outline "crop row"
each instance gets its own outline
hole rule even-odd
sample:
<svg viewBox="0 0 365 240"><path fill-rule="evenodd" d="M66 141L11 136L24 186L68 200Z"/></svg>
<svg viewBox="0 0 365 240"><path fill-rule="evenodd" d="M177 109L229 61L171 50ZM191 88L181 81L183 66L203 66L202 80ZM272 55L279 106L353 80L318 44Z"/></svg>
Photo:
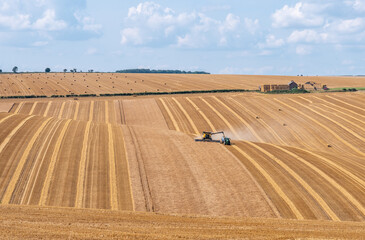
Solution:
<svg viewBox="0 0 365 240"><path fill-rule="evenodd" d="M55 206L133 210L133 204L127 167L127 161L124 149L124 142L121 128L110 124L100 124L53 118L47 118L31 115L2 114L0 116L0 124L2 131L0 137L0 182L1 189L0 196L1 204L25 204L45 206Z"/></svg>

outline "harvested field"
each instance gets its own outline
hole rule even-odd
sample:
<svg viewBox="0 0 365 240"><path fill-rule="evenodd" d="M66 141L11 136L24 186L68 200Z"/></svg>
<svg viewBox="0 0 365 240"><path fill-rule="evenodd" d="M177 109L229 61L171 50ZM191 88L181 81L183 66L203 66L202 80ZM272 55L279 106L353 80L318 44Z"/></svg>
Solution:
<svg viewBox="0 0 365 240"><path fill-rule="evenodd" d="M365 87L365 77L324 77L312 76L308 77L288 76L266 76L244 75L210 75L183 74L179 75L163 74L139 74L105 73L20 73L18 74L0 74L0 96L44 95L49 96L53 95L84 94L128 93L145 92L162 92L221 89L241 89L256 90L260 84L286 84L292 80L302 84L309 81L325 84L330 88L353 87Z"/></svg>
<svg viewBox="0 0 365 240"><path fill-rule="evenodd" d="M229 238L234 239L305 239L362 239L365 234L364 223L304 220L300 221L296 220L261 218L231 218L223 217L215 218L199 216L190 216L168 215L149 213L138 213L102 210L92 210L65 208L33 207L8 205L10 206L0 206L0 234L3 238L22 239L28 238L77 239L95 239L118 238L143 239L225 239Z"/></svg>
<svg viewBox="0 0 365 240"><path fill-rule="evenodd" d="M13 106L15 104L11 103L0 103L0 112L9 112Z"/></svg>
<svg viewBox="0 0 365 240"><path fill-rule="evenodd" d="M150 211L166 213L184 213L206 215L222 215L264 217L275 217L275 213L270 207L259 188L239 161L222 146L208 145L203 143L197 144L184 134L168 131L163 132L147 128L123 127L127 146L134 146L128 149L128 157L130 161L132 182L137 211Z"/></svg>
<svg viewBox="0 0 365 240"><path fill-rule="evenodd" d="M0 105L0 142L0 211L14 219L13 210L21 214L37 212L61 216L60 220L50 217L48 222L42 222L51 230L43 232L39 236L65 237L64 229L75 232L73 237L88 237L89 232L85 230L74 231L71 226L62 226L63 216L66 220L77 213L91 220L81 225L87 229L93 220L91 214L99 214L95 221L106 221L102 213L110 215L110 226L94 231L108 237L114 231L122 231L132 237L145 237L146 231L141 231L142 227L152 227L142 221L154 221L162 226L161 231L154 230L156 238L178 236L194 238L202 231L201 238L209 238L252 236L262 236L256 232L260 224L264 239L274 235L285 238L320 237L340 237L346 233L354 238L361 238L365 234L349 227L364 229L365 211L365 94L361 92L351 93L336 93L281 95L265 95L254 93L183 95L144 97L110 97L102 98L3 100ZM215 143L195 143L193 139L203 131L224 131L232 140L233 146L226 146ZM180 76L175 79L161 74L160 78L151 78L149 86L158 87L162 80L177 81L175 87L184 80L187 87L192 87L196 76ZM0 228L15 236L28 236L30 223L23 221L16 233L8 228L15 220L8 220ZM127 216L133 219L125 223L134 230L133 234L121 225L116 226L113 220ZM210 77L217 80L217 87L228 88L227 82L220 82L216 76L206 75L202 79ZM130 74L123 81L132 77L146 85L145 76ZM85 82L93 79L98 83L101 76L85 74ZM169 221L178 226L176 232L164 231L172 225L164 221ZM205 89L210 84L203 79L197 86ZM229 233L226 227L213 232L216 224L223 226L230 225ZM110 75L108 81L116 81L121 75ZM129 211L160 213L155 214L120 212ZM242 230L252 225L256 228L250 231ZM50 75L46 84L53 82ZM199 216L210 216L210 220ZM201 221L209 221L205 226ZM187 214L195 217L182 217ZM233 218L220 218L229 215ZM289 224L290 228L282 229Z"/></svg>
<svg viewBox="0 0 365 240"><path fill-rule="evenodd" d="M21 115L7 114L2 113L0 117L0 127L1 131L0 140L0 160L1 168L0 172L1 204L21 204L74 207L116 209L133 210L133 206L127 166L122 133L120 127L110 126L96 123ZM115 180L118 176L119 181Z"/></svg>

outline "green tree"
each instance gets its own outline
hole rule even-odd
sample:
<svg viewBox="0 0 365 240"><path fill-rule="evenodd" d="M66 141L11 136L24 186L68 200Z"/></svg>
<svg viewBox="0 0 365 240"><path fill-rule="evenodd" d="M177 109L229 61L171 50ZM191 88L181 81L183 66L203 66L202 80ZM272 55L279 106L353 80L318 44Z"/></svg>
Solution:
<svg viewBox="0 0 365 240"><path fill-rule="evenodd" d="M15 65L12 70L14 73L17 73L18 69L17 65L16 67Z"/></svg>
<svg viewBox="0 0 365 240"><path fill-rule="evenodd" d="M46 73L48 73L52 70L51 69L47 67L45 70Z"/></svg>

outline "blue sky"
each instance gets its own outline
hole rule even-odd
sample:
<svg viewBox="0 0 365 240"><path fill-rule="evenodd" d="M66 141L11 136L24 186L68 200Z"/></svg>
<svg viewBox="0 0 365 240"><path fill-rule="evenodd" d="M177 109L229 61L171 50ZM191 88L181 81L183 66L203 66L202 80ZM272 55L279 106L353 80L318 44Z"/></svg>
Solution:
<svg viewBox="0 0 365 240"><path fill-rule="evenodd" d="M260 1L224 0L177 1L157 0L153 1L117 0L102 1L90 0L0 0L0 70L9 71L16 65L20 71L43 71L48 66L54 71L74 68L85 71L92 68L96 71L114 71L119 69L136 68L198 70L222 74L327 75L365 74L365 0L328 0L314 1L308 0L296 1L270 0Z"/></svg>

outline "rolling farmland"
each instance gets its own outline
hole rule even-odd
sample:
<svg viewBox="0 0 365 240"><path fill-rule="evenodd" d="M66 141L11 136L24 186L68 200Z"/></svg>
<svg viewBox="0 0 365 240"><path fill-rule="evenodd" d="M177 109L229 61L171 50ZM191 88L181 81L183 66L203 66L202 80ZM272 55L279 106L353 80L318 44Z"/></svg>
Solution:
<svg viewBox="0 0 365 240"><path fill-rule="evenodd" d="M210 75L183 74L179 75L163 74L132 74L110 73L21 73L19 74L0 74L0 96L18 96L41 95L50 96L54 95L87 94L125 93L148 92L167 92L180 91L203 90L228 89L238 89L257 90L259 85L264 84L286 84L292 80L302 84L309 81L325 84L330 88L353 87L364 87L365 77L321 77L311 76L307 77L291 76L261 76L229 75Z"/></svg>
<svg viewBox="0 0 365 240"><path fill-rule="evenodd" d="M167 228L165 221L176 222L183 230L200 225L197 215L214 217L209 224L213 229L214 224L241 226L260 223L267 226L267 237L276 232L271 229L285 224L291 224L291 228L282 231L284 237L341 237L347 230L355 239L364 235L361 231L350 232L350 228L364 227L365 213L365 96L363 92L350 93L335 93L280 95L265 95L254 93L169 95L150 97L100 97L72 99L54 99L5 100L0 103L0 210L11 216L7 209L14 209L23 214L39 211L43 213L58 214L63 211L65 220L80 211L81 216L92 219L89 214L96 214L95 221L101 221L103 212L125 217L121 211L138 212L133 216L135 227L139 228L140 221L150 218ZM122 82L126 81L142 88L133 87L133 92L151 91L155 88L165 91L191 89L250 88L249 81L240 81L238 76L225 76L231 83L219 81L219 75L197 76L154 75L112 74L75 74L76 81L71 87L75 93L82 93L87 81L94 81L102 87L90 84L95 94L125 91ZM232 140L233 146L226 146L216 143L204 143L192 141L203 131L224 131ZM56 94L62 94L73 75L67 73L66 85L56 83L64 74L56 73L57 77L46 78L52 74L39 74L39 81L47 81L47 85L60 87ZM23 74L26 80L15 83L14 90L32 82L38 75ZM54 94L52 89L44 86L35 92L29 91L25 94ZM194 215L191 225L186 225L181 215ZM313 230L312 234L293 230L305 226ZM232 236L250 236L233 234L250 234L241 229L233 231ZM178 235L194 238L198 232L193 232L189 236L182 230ZM219 238L221 232L212 232L211 238ZM361 85L355 77L350 86ZM341 80L333 81L332 85L341 84ZM61 231L62 227L54 227L54 231ZM115 231L121 230L110 222ZM221 219L222 216L230 216L228 220ZM195 85L196 78L202 79ZM331 229L326 234L324 228ZM163 236L171 236L165 231ZM266 76L263 81L272 79ZM4 74L1 81L5 84ZM167 214L179 214L174 217ZM165 214L160 216L152 213ZM342 232L335 231L342 228Z"/></svg>

